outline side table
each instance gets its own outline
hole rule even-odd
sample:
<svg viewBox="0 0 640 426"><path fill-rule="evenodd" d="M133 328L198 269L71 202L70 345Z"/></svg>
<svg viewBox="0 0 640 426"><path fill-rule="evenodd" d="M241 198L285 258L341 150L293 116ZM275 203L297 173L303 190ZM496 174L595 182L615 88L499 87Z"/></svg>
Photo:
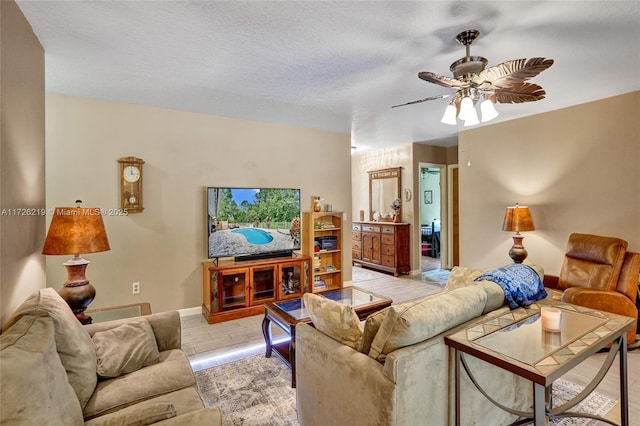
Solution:
<svg viewBox="0 0 640 426"><path fill-rule="evenodd" d="M532 421L535 426L548 425L548 419L566 417L586 417L612 423L602 418L589 414L569 411L595 389L612 365L619 354L621 426L629 426L628 406L627 355L626 332L633 324L632 318L561 302L548 297L526 308L518 308L499 317L492 318L459 331L445 338L445 343L454 350L455 366L455 425L463 424L460 414L460 379L462 367L478 390L493 404L506 411L524 418L513 424L526 424ZM523 413L502 405L485 392L475 379L465 360L466 354L475 357L533 382L533 397L534 405L532 413ZM608 356L591 382L573 399L555 408L549 397L553 382L592 355L611 344ZM540 307L551 305L561 309L560 332L545 331L541 326Z"/></svg>

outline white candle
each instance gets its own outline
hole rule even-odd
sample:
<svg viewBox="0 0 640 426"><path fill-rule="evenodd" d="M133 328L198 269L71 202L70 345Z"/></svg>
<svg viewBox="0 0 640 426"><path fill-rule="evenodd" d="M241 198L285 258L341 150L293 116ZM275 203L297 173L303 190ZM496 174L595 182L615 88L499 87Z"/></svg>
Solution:
<svg viewBox="0 0 640 426"><path fill-rule="evenodd" d="M543 330L553 332L560 332L561 316L561 311L559 308L549 307L541 307L541 318L542 326Z"/></svg>

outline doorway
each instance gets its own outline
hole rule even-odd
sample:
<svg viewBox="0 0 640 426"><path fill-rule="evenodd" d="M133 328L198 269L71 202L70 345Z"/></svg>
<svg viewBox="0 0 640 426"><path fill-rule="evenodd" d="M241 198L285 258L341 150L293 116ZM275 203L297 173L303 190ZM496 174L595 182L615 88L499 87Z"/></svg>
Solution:
<svg viewBox="0 0 640 426"><path fill-rule="evenodd" d="M420 175L420 216L420 234L421 272L441 269L443 264L443 255L446 256L446 241L441 237L446 235L446 219L447 193L445 189L446 177L446 166L437 164L419 163Z"/></svg>

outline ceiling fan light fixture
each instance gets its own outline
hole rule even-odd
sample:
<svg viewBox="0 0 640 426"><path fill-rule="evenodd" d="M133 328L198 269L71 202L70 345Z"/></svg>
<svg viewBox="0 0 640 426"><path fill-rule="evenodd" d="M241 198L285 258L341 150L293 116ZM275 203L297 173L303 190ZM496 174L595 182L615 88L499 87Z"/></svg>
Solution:
<svg viewBox="0 0 640 426"><path fill-rule="evenodd" d="M476 125L480 123L478 116L475 110L475 109L470 113L469 113L467 117L464 120L464 126L466 127Z"/></svg>
<svg viewBox="0 0 640 426"><path fill-rule="evenodd" d="M460 104L460 112L458 118L465 121L469 119L473 116L475 116L477 121L477 114L475 110L472 98L466 95L462 100Z"/></svg>
<svg viewBox="0 0 640 426"><path fill-rule="evenodd" d="M451 125L455 125L457 124L456 119L456 115L457 111L455 105L451 104L449 104L446 108L443 116L441 120L442 123Z"/></svg>
<svg viewBox="0 0 640 426"><path fill-rule="evenodd" d="M481 122L487 122L496 118L499 114L495 108L492 101L486 98L480 105L481 113Z"/></svg>

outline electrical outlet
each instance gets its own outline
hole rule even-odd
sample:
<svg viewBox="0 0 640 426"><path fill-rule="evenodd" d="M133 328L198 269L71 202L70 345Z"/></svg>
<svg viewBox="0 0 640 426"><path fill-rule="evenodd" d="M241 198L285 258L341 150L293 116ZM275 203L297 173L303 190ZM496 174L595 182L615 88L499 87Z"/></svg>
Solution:
<svg viewBox="0 0 640 426"><path fill-rule="evenodd" d="M135 294L140 294L140 282L133 282L132 285L132 294L137 295Z"/></svg>

